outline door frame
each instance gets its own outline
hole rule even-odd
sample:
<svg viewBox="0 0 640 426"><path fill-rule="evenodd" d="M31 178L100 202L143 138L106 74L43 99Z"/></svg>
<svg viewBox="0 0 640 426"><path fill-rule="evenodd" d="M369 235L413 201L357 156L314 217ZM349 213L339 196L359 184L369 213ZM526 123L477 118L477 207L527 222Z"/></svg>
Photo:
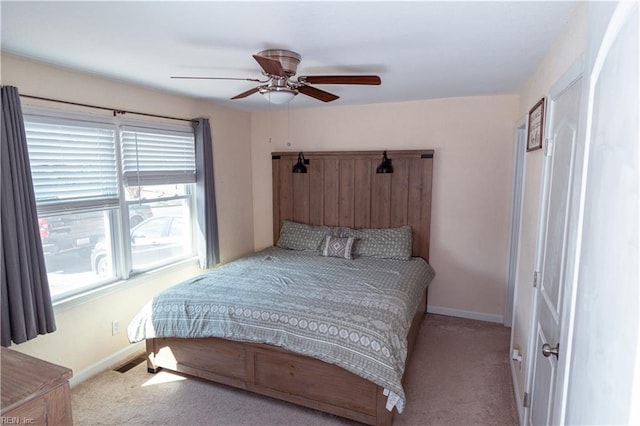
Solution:
<svg viewBox="0 0 640 426"><path fill-rule="evenodd" d="M525 164L527 123L526 117L523 117L516 125L514 147L514 167L512 197L511 220L509 232L509 241L506 278L505 299L505 306L504 310L503 323L505 327L512 327L514 320L515 311L514 308L517 289L516 289L519 255L523 199L523 191ZM509 347L513 347L513 341L512 341ZM513 340L513 332L511 338Z"/></svg>
<svg viewBox="0 0 640 426"><path fill-rule="evenodd" d="M558 359L555 384L556 388L554 410L553 419L558 419L558 408L564 413L564 403L566 399L566 389L568 365L571 351L570 342L570 332L573 327L569 323L573 318L573 305L571 301L574 291L574 284L572 278L569 273L560 284L563 286L562 311L559 322L560 346L562 350L562 357ZM551 163L550 158L544 154L540 194L540 201L538 207L538 222L536 232L536 249L534 273L541 278L547 218L547 209ZM574 84L581 84L584 97L584 81L578 82L584 75L585 61L583 53L574 63L550 89L546 97L547 103L544 134L549 135L551 124L551 117L554 110L555 100ZM529 395L528 401L533 400L532 389L535 359L538 300L540 287L534 286L532 295L531 318L527 345L529 349L529 355L526 360L525 392ZM567 239L568 246L567 263L566 267L568 271L572 270L574 247L572 235L568 234ZM526 406L522 416L524 425L530 425L530 407ZM583 101L581 101L579 120L583 119ZM579 172L579 167L574 170L574 175L567 184L572 185L575 174ZM580 163L578 156L574 156L574 167ZM543 149L546 154L546 137ZM573 213L569 211L569 221ZM563 385L558 389L558 383Z"/></svg>

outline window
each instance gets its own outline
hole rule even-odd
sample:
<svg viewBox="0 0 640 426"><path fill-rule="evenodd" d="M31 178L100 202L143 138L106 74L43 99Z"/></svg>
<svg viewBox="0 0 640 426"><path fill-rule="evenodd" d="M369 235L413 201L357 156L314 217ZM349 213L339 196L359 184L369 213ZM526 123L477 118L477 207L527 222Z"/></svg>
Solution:
<svg viewBox="0 0 640 426"><path fill-rule="evenodd" d="M52 297L56 301L194 256L193 225L195 166L194 136L191 128L143 123L25 108L25 124L41 237Z"/></svg>

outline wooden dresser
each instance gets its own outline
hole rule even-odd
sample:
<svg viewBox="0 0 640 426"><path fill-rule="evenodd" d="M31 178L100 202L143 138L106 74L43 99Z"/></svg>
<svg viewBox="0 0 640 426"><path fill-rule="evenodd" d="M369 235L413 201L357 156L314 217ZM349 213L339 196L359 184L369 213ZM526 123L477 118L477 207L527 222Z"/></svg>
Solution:
<svg viewBox="0 0 640 426"><path fill-rule="evenodd" d="M72 376L72 370L2 347L0 364L1 376L1 416L0 423L6 424L29 425L72 425L71 398L69 380Z"/></svg>

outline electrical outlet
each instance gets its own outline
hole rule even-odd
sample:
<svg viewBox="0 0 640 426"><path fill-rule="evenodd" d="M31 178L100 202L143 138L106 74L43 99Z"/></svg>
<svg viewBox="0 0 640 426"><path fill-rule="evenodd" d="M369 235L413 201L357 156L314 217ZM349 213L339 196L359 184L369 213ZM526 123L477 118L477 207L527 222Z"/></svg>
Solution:
<svg viewBox="0 0 640 426"><path fill-rule="evenodd" d="M120 333L120 325L119 321L113 321L112 324L112 335L114 336Z"/></svg>

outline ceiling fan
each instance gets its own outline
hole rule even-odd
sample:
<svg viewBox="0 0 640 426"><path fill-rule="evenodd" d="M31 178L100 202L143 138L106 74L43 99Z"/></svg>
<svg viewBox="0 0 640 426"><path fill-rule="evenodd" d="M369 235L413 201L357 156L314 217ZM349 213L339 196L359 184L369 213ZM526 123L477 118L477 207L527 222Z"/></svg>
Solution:
<svg viewBox="0 0 640 426"><path fill-rule="evenodd" d="M325 102L335 101L339 96L311 86L311 84L339 84L362 85L381 85L381 79L375 75L337 75L299 76L296 80L292 79L296 72L302 56L293 51L278 49L267 49L252 56L258 63L267 79L212 77L200 77L172 76L173 79L206 79L254 81L261 84L233 97L230 99L240 99L259 92L272 103L281 104L288 103L299 93L306 95Z"/></svg>

